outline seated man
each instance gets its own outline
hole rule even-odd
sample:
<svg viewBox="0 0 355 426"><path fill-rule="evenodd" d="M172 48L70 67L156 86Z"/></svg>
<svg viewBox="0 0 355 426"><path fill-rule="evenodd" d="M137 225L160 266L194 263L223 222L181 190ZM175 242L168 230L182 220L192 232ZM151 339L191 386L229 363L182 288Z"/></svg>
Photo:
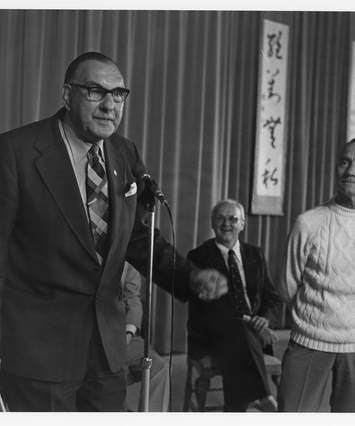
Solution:
<svg viewBox="0 0 355 426"><path fill-rule="evenodd" d="M143 313L141 298L141 275L126 261L121 280L122 280L124 291L124 300L126 307L126 331L128 348L127 359L128 374L127 379L127 395L126 402L128 411L139 411L139 405L142 374L141 360L144 354L144 340L137 334L141 326ZM150 375L149 411L154 412L163 412L168 411L169 403L169 371L168 364L152 349L150 349L150 356L152 359L152 365Z"/></svg>
<svg viewBox="0 0 355 426"><path fill-rule="evenodd" d="M208 240L197 248L189 252L188 257L198 267L214 267L228 277L229 292L217 301L205 302L191 294L189 303L188 338L188 351L191 359L199 361L201 367L211 366L210 357L212 356L222 374L223 382L225 411L245 411L251 402L259 399L259 407L264 411L277 411L276 400L271 394L266 372L263 354L263 346L272 344L276 337L269 327L268 315L281 304L269 277L264 255L261 249L239 241L239 234L245 227L244 207L236 201L227 199L219 202L213 209L211 217L215 238Z"/></svg>

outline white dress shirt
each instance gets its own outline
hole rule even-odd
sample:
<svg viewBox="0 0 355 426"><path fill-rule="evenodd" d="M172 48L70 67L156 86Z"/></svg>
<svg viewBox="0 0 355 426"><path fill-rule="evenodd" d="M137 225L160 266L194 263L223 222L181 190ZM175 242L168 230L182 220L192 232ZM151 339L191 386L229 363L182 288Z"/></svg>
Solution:
<svg viewBox="0 0 355 426"><path fill-rule="evenodd" d="M227 269L229 269L228 262L228 254L231 249L234 252L234 253L237 259L237 263L243 286L244 294L248 305L251 310L251 305L250 301L248 297L246 286L246 281L244 269L240 250L240 243L238 239L236 243L236 244L230 249L216 241L215 242L223 257L226 265Z"/></svg>
<svg viewBox="0 0 355 426"><path fill-rule="evenodd" d="M78 186L81 196L83 204L88 220L89 218L87 208L86 181L86 172L88 160L87 155L92 145L91 143L85 142L75 136L71 130L67 125L64 129L63 123L59 119L59 127L61 135L66 147L75 175ZM105 160L103 146L103 139L98 142L100 149L100 154L104 162Z"/></svg>

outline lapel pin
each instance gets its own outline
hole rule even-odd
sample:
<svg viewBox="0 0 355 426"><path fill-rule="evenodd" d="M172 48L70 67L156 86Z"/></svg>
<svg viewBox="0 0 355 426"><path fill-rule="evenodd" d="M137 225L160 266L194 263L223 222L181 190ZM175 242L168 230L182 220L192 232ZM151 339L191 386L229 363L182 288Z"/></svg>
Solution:
<svg viewBox="0 0 355 426"><path fill-rule="evenodd" d="M115 170L113 170L114 175L117 176L117 171Z"/></svg>

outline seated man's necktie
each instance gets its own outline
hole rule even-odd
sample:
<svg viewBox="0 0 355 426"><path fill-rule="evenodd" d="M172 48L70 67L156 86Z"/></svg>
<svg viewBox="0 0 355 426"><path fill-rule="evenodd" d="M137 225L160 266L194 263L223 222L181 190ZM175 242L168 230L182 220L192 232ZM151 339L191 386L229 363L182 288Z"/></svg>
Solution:
<svg viewBox="0 0 355 426"><path fill-rule="evenodd" d="M106 173L104 163L99 152L100 148L98 144L93 144L88 153L87 175L86 184L87 204L90 226L91 231L99 263L102 264L106 251L106 240L108 228L109 211L108 194L108 186Z"/></svg>
<svg viewBox="0 0 355 426"><path fill-rule="evenodd" d="M233 250L229 250L228 255L229 277L229 281L231 285L231 292L233 296L234 301L237 315L241 317L244 315L251 315L251 311L247 302L241 278L235 254Z"/></svg>

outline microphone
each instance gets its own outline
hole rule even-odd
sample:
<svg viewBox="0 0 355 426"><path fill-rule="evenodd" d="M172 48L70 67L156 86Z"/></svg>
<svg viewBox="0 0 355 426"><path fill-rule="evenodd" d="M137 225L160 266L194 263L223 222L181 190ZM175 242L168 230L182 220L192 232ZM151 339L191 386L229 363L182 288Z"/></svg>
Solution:
<svg viewBox="0 0 355 426"><path fill-rule="evenodd" d="M140 175L140 179L145 183L145 189L149 191L150 191L151 194L163 204L167 204L166 198L164 194L160 189L154 179L147 173L144 173Z"/></svg>

